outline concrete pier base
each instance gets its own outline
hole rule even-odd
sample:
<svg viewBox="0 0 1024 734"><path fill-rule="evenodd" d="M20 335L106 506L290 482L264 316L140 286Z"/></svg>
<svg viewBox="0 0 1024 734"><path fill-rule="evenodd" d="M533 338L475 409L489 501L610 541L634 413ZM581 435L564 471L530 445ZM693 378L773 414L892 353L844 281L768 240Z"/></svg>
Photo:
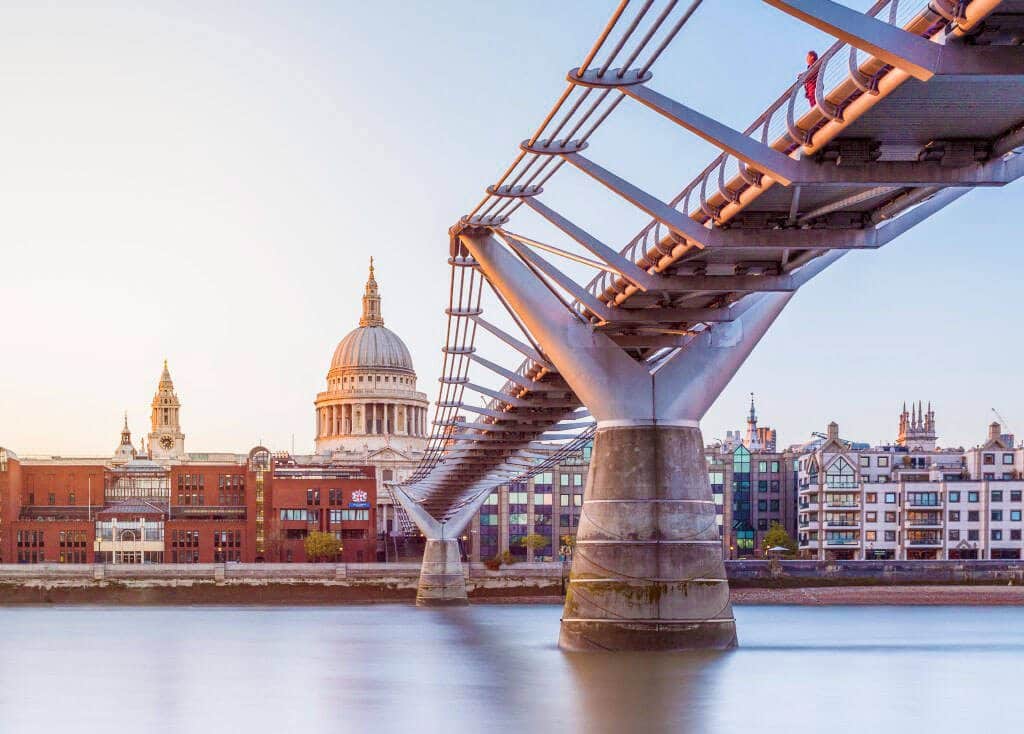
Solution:
<svg viewBox="0 0 1024 734"><path fill-rule="evenodd" d="M736 646L737 640L700 430L696 427L638 426L599 429L596 436L561 626L559 646L566 650L654 651L659 650L722 649Z"/></svg>
<svg viewBox="0 0 1024 734"><path fill-rule="evenodd" d="M422 564L416 599L417 606L455 606L468 604L468 599L460 551L457 539L427 539Z"/></svg>

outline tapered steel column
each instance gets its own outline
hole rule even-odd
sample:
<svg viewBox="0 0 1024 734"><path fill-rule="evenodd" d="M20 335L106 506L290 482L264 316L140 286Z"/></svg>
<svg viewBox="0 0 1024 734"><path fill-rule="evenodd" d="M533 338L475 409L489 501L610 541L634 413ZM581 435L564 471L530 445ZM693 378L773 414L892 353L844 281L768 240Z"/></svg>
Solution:
<svg viewBox="0 0 1024 734"><path fill-rule="evenodd" d="M589 328L571 313L526 266L488 234L462 234L460 240L597 421L597 430L561 628L560 646L569 650L674 650L734 647L736 634L698 422L794 294L790 293L755 293L729 309L731 320L700 333L653 373L646 363L635 361L605 335ZM802 267L798 274L808 277L843 255L835 252Z"/></svg>

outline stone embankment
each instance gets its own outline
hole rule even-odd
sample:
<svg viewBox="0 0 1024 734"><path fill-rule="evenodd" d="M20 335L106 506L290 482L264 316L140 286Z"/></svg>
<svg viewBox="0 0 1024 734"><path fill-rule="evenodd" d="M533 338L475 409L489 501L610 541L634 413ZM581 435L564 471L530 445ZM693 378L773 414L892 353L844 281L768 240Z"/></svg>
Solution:
<svg viewBox="0 0 1024 734"><path fill-rule="evenodd" d="M412 602L415 598L420 569L419 563L386 564L312 564L0 565L0 604L79 603L116 604L326 604L380 602ZM725 564L736 603L758 604L1024 604L1024 561L835 561L730 561ZM518 563L493 572L481 564L464 565L468 596L474 601L518 603L561 600L567 568L557 563Z"/></svg>
<svg viewBox="0 0 1024 734"><path fill-rule="evenodd" d="M0 604L30 603L221 604L327 604L415 600L420 563L365 564L259 564L66 565L62 564L0 565ZM479 564L465 565L467 593L474 600L504 600L560 597L562 593L562 566L557 563L521 563L494 572Z"/></svg>

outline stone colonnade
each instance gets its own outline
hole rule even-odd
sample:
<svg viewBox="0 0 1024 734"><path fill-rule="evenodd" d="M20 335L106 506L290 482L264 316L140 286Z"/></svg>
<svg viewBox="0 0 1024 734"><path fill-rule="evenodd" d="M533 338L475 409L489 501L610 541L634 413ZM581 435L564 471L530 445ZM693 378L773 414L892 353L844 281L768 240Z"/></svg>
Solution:
<svg viewBox="0 0 1024 734"><path fill-rule="evenodd" d="M318 438L351 435L383 435L388 434L427 437L429 433L427 408L398 401L374 401L364 402L354 401L319 407L318 412Z"/></svg>

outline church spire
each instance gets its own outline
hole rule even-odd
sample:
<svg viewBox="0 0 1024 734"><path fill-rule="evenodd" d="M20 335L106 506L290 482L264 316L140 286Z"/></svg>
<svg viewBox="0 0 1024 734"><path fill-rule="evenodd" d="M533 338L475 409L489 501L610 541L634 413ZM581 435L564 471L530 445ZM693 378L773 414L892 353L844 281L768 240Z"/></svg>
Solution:
<svg viewBox="0 0 1024 734"><path fill-rule="evenodd" d="M131 438L131 434L129 428L127 418L127 413L125 410L124 417L124 421L123 428L121 434L121 446L132 446Z"/></svg>
<svg viewBox="0 0 1024 734"><path fill-rule="evenodd" d="M378 287L375 277L373 258L370 258L369 275L366 284L363 299L363 312L359 322L360 327L373 326L383 326L384 322L382 317L381 304L381 299L379 295Z"/></svg>

